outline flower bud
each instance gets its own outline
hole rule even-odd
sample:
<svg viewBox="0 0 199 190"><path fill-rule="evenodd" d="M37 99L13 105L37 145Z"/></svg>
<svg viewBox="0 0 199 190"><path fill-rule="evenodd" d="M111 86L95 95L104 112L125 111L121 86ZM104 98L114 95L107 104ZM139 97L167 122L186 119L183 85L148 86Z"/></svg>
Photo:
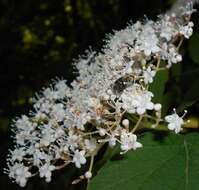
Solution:
<svg viewBox="0 0 199 190"><path fill-rule="evenodd" d="M92 173L89 171L87 171L84 175L86 179L90 179L92 177Z"/></svg>
<svg viewBox="0 0 199 190"><path fill-rule="evenodd" d="M129 120L128 119L125 119L122 121L122 125L125 127L129 127Z"/></svg>
<svg viewBox="0 0 199 190"><path fill-rule="evenodd" d="M158 111L160 110L162 106L160 105L162 104L157 103L159 104L155 104L154 107L155 110Z"/></svg>

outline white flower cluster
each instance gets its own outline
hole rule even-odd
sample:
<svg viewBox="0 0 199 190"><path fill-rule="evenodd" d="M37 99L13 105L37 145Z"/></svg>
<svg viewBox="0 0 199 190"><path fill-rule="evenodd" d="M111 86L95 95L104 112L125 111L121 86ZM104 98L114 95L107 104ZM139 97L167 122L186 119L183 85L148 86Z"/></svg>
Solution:
<svg viewBox="0 0 199 190"><path fill-rule="evenodd" d="M180 118L176 112L175 108L174 111L174 113L165 117L165 121L168 122L168 129L170 130L174 130L175 132L176 133L180 133L178 132L182 131L182 126L184 123L183 119L187 112L186 109L184 113Z"/></svg>
<svg viewBox="0 0 199 190"><path fill-rule="evenodd" d="M72 163L78 168L85 164L88 157L92 158L96 155L98 151L107 141L112 148L118 142L121 146L121 154L142 147L141 143L137 142L136 130L142 123L142 118L156 117L160 122L161 110L161 105L152 103L153 93L148 88L156 73L161 69L166 69L172 65L182 60L181 56L178 52L178 45L183 38L189 38L192 33L193 23L189 21L191 13L195 10L191 8L184 11L182 15L163 15L155 22L150 20L143 23L139 21L123 30L116 32L108 38L102 53L88 52L86 56L79 59L75 64L79 72L79 75L76 80L72 82L70 87L66 85L66 80L56 80L52 86L43 90L34 100L34 110L27 116L24 115L16 120L13 125L15 136L16 145L14 150L10 151L8 159L8 168L6 171L11 179L15 180L21 187L25 186L28 179L38 173L41 178L45 178L47 183L51 181L51 172ZM169 122L169 129L179 132L184 121L175 114L165 117L166 121ZM92 175L90 170L85 173L85 178L90 178ZM162 64L162 60L167 63L167 67Z"/></svg>

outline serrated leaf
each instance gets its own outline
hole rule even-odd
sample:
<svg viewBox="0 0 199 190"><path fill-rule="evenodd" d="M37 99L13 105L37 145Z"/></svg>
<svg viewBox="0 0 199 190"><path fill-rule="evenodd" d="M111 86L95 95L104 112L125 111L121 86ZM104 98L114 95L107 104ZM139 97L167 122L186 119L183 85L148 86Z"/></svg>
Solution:
<svg viewBox="0 0 199 190"><path fill-rule="evenodd" d="M194 133L185 135L175 135L175 134L164 137L160 136L157 140L154 135L149 133L145 134L141 141L143 143L144 147L141 149L127 153L122 160L112 161L108 161L106 165L100 170L98 175L91 180L88 190L159 190L197 190L199 186L199 164L198 160L199 156L199 134Z"/></svg>
<svg viewBox="0 0 199 190"><path fill-rule="evenodd" d="M190 40L189 45L189 52L190 56L194 62L199 64L199 52L198 54L199 46L199 33L194 33Z"/></svg>

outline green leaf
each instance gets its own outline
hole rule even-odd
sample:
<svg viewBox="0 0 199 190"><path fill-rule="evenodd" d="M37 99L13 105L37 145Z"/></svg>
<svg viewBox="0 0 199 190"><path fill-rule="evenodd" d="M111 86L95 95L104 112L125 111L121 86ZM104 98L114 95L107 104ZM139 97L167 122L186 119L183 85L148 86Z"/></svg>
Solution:
<svg viewBox="0 0 199 190"><path fill-rule="evenodd" d="M178 83L180 81L180 79L182 72L182 64L178 63L179 64L173 64L171 68L172 78L173 76Z"/></svg>
<svg viewBox="0 0 199 190"><path fill-rule="evenodd" d="M149 89L154 95L153 102L158 103L162 103L163 99L163 96L165 89L166 82L168 81L168 70L162 70L158 72L154 78L154 80L152 84L151 82Z"/></svg>
<svg viewBox="0 0 199 190"><path fill-rule="evenodd" d="M162 101L162 105L163 105L161 113L162 117L164 117L167 113L167 112L172 104L174 100L173 96L174 98L174 93L170 91L166 93L163 97Z"/></svg>
<svg viewBox="0 0 199 190"><path fill-rule="evenodd" d="M186 109L191 106L196 102L199 100L199 89L198 91L199 85L199 78L197 79L196 79L194 83L191 86L187 92L185 93L182 104L177 108L177 111L180 112L184 110L185 109Z"/></svg>
<svg viewBox="0 0 199 190"><path fill-rule="evenodd" d="M198 54L199 46L199 33L194 33L190 40L189 45L189 52L190 56L194 62L199 64L199 52Z"/></svg>
<svg viewBox="0 0 199 190"><path fill-rule="evenodd" d="M130 153L125 154L123 159L115 161L113 160L108 161L106 165L99 171L98 175L91 180L88 190L160 190L197 190L199 186L199 160L198 162L199 154L199 134L194 133L185 135L177 135L173 134L166 137L162 136L157 137L150 133L146 133L141 140L143 144L143 148L138 150L129 152Z"/></svg>

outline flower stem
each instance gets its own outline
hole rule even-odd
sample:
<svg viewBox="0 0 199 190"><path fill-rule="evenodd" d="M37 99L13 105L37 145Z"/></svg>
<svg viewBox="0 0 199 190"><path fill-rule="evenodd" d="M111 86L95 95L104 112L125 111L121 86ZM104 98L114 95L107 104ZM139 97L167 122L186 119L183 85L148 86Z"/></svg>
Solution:
<svg viewBox="0 0 199 190"><path fill-rule="evenodd" d="M139 126L141 121L142 121L143 117L143 115L141 115L138 120L136 124L132 130L130 131L133 133L136 131Z"/></svg>
<svg viewBox="0 0 199 190"><path fill-rule="evenodd" d="M184 38L182 36L180 40L180 41L176 49L178 52L183 42Z"/></svg>

